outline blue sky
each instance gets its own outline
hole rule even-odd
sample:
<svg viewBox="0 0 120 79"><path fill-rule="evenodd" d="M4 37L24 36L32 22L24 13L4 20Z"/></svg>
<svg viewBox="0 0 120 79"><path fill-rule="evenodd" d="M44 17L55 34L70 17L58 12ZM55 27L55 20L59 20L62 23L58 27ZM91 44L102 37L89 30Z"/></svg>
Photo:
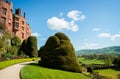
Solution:
<svg viewBox="0 0 120 79"><path fill-rule="evenodd" d="M10 0L13 2L14 10L17 8L21 8L22 10L22 12L26 12L27 21L30 25L32 29L32 35L33 35L37 36L38 40L38 47L44 45L49 36L53 35L57 32L62 32L66 34L70 38L72 43L73 43L75 50L84 49L94 49L101 48L109 46L116 46L120 45L120 1L118 0Z"/></svg>

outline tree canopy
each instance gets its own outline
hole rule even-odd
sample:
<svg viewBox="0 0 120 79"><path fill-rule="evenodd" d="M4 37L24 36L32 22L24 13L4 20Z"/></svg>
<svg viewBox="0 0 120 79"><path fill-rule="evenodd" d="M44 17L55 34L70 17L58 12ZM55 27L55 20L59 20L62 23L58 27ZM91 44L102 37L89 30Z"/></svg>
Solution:
<svg viewBox="0 0 120 79"><path fill-rule="evenodd" d="M45 45L40 48L39 52L41 56L41 63L42 65L47 67L60 69L74 72L81 72L81 69L76 59L75 52L75 51L72 44L71 43L69 38L63 33L59 32L58 34L57 32L54 36L50 36L47 41Z"/></svg>

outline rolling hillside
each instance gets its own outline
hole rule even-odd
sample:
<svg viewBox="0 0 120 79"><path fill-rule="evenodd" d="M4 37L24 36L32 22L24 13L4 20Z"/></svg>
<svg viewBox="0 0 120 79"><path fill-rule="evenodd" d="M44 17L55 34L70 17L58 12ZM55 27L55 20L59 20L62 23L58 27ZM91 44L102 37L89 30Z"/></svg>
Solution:
<svg viewBox="0 0 120 79"><path fill-rule="evenodd" d="M120 46L110 46L112 47L108 47L99 49L94 49L80 50L76 51L76 55L80 55L93 54L104 54L102 53L109 54L120 54Z"/></svg>

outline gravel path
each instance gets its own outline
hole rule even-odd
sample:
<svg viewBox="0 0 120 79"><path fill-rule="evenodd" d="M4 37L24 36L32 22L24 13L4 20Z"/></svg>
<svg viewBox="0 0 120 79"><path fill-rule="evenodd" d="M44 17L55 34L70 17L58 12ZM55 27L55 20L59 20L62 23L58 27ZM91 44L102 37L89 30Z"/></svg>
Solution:
<svg viewBox="0 0 120 79"><path fill-rule="evenodd" d="M30 61L32 62L27 62L16 64L12 66L10 66L4 69L0 70L0 79L20 79L20 71L23 66L27 64L35 62L36 61Z"/></svg>

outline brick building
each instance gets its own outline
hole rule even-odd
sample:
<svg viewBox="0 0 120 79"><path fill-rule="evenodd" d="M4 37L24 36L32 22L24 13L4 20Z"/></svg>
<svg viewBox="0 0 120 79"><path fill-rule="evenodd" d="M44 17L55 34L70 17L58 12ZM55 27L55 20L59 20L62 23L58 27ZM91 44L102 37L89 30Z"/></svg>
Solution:
<svg viewBox="0 0 120 79"><path fill-rule="evenodd" d="M6 30L6 31L12 35L14 35L18 36L21 40L22 41L27 38L31 35L31 29L29 25L28 23L27 25L26 16L25 12L23 16L21 15L22 13L20 8L16 9L14 14L13 11L13 6L12 2L10 2L7 0L0 0L0 22L4 24L5 24Z"/></svg>

